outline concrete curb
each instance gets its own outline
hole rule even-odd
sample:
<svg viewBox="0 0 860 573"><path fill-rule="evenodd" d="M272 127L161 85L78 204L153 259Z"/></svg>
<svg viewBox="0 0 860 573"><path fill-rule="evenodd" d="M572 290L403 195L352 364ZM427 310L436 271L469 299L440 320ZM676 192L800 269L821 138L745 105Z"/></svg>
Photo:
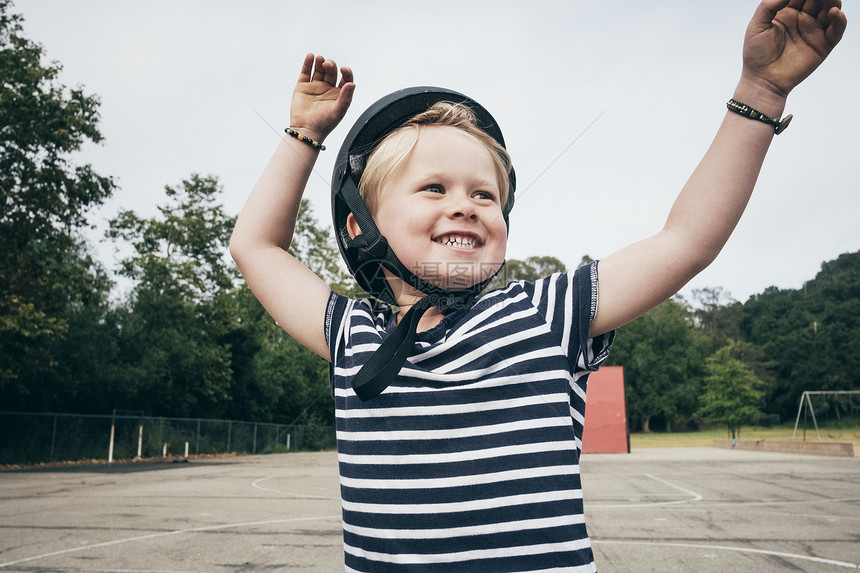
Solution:
<svg viewBox="0 0 860 573"><path fill-rule="evenodd" d="M788 453L842 457L859 457L860 444L849 442L805 442L770 440L736 440L735 445L732 446L731 440L713 440L713 446L719 448Z"/></svg>

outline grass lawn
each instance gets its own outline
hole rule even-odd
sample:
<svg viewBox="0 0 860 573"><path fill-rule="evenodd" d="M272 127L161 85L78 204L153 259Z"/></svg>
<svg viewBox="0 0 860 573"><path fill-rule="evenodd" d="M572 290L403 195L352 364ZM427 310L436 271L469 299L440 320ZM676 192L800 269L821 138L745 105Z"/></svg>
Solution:
<svg viewBox="0 0 860 573"><path fill-rule="evenodd" d="M630 438L631 449L642 448L690 447L711 447L714 439L728 439L731 435L724 429L690 432L668 433L631 433ZM792 440L793 424L791 426L769 427L753 427L743 428L740 432L738 438L742 440ZM836 432L829 429L821 428L821 435L822 441L842 441L849 442L860 441L860 428L849 429ZM817 436L814 429L808 428L806 434L806 441L817 441ZM796 440L803 440L802 428L798 428Z"/></svg>

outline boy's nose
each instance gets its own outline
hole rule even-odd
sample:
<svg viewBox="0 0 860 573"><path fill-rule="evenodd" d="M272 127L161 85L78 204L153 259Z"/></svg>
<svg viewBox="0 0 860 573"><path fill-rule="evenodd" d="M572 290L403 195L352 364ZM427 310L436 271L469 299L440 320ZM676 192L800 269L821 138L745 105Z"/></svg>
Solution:
<svg viewBox="0 0 860 573"><path fill-rule="evenodd" d="M450 200L448 206L449 216L456 218L466 218L473 219L477 218L477 212L474 203L466 194L453 193L449 195Z"/></svg>

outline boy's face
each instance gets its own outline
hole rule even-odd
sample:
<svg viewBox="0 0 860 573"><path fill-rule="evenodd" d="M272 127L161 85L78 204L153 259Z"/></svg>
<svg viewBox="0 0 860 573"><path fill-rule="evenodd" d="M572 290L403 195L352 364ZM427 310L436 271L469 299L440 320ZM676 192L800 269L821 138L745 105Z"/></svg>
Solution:
<svg viewBox="0 0 860 573"><path fill-rule="evenodd" d="M488 279L500 268L506 253L507 229L502 213L497 172L489 151L473 137L456 128L434 126L423 128L415 146L389 177L380 190L378 208L374 216L378 227L401 262L414 274L435 285L448 290L461 290Z"/></svg>

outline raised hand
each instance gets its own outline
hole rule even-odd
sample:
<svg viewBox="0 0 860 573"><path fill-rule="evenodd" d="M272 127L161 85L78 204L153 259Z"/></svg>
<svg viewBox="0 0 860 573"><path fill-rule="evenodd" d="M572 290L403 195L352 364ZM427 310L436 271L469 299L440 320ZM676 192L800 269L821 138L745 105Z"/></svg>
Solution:
<svg viewBox="0 0 860 573"><path fill-rule="evenodd" d="M328 60L321 56L310 53L305 56L297 84L294 90L290 110L290 126L308 136L320 140L325 138L343 118L351 102L355 88L352 71L347 67L340 68L341 78L338 84L338 68L334 60Z"/></svg>
<svg viewBox="0 0 860 573"><path fill-rule="evenodd" d="M746 31L743 53L744 66L743 77L784 98L796 86L812 73L827 57L841 39L846 28L847 18L841 10L841 0L763 0L756 11Z"/></svg>

